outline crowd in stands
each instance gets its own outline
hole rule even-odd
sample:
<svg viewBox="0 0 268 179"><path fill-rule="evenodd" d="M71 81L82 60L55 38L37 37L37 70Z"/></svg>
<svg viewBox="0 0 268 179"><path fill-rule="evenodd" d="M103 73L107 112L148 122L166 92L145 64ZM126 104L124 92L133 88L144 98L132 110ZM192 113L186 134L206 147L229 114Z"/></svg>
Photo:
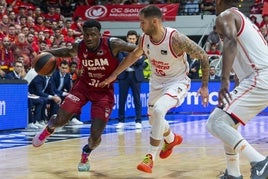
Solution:
<svg viewBox="0 0 268 179"><path fill-rule="evenodd" d="M0 0L0 79L23 79L29 69L30 69L35 56L44 50L52 48L65 47L71 47L75 41L82 39L82 26L83 20L79 17L72 17L73 13L78 6L83 5L93 5L100 4L104 5L111 4L148 4L171 3L180 3L180 9L179 14L184 15L215 14L215 0L122 0L111 0L113 1L103 0L96 1L90 0L35 0ZM55 106L61 102L70 89L70 85L72 86L77 78L76 72L78 67L77 58L65 58L57 60L58 66L58 70L50 77L38 77L37 84L31 84L29 89L34 91L29 91L29 122L32 128L39 127L49 116L54 114L57 109ZM222 42L214 28L208 36L207 41L204 48L210 56L210 61L218 59L221 54L222 46ZM254 13L261 13L252 9L254 12L250 17L253 22L259 27L264 37L268 42L268 15L264 14L261 22L258 22ZM200 64L198 59L188 59L190 67L189 76L193 79L200 79L202 75L200 72ZM69 76L70 84L65 87L59 86L59 81L62 76ZM219 67L211 66L211 79L218 79L215 75L215 70ZM149 65L148 63L143 66L145 67L144 76L149 78ZM255 5L261 7L264 1L255 0ZM49 103L50 111L45 114L43 108L47 108ZM49 89L48 80L52 83L53 92ZM60 97L55 100L54 95ZM43 83L37 88L38 83ZM79 124L78 119L74 123ZM79 119L79 115L74 117ZM40 100L41 95L44 99Z"/></svg>

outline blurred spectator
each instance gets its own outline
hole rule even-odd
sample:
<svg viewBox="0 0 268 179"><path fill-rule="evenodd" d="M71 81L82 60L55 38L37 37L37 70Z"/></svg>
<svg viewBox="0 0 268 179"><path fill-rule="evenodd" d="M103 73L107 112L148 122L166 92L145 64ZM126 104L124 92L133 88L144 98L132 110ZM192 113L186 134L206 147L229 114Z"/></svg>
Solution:
<svg viewBox="0 0 268 179"><path fill-rule="evenodd" d="M10 25L8 16L5 14L4 16L3 14L2 20L0 22L0 27L1 31L5 34L8 34L9 25Z"/></svg>
<svg viewBox="0 0 268 179"><path fill-rule="evenodd" d="M70 27L70 28L74 30L74 34L77 35L81 35L82 33L82 27L83 21L81 17L74 17L74 20Z"/></svg>
<svg viewBox="0 0 268 179"><path fill-rule="evenodd" d="M211 44L216 44L218 49L218 50L222 51L222 42L219 35L216 31L216 26L213 26L213 30L209 33L205 44L205 50L207 51L211 50L210 49Z"/></svg>
<svg viewBox="0 0 268 179"><path fill-rule="evenodd" d="M27 37L26 35L26 40L28 44L30 44L33 50L36 54L39 54L39 50L40 51L38 42L35 40L35 35L32 33L28 33Z"/></svg>
<svg viewBox="0 0 268 179"><path fill-rule="evenodd" d="M0 57L0 79L1 77L3 78L5 74L10 72L12 69L13 64L14 60L13 54L11 48L11 44L10 40L6 35L1 42L0 49L1 56Z"/></svg>
<svg viewBox="0 0 268 179"><path fill-rule="evenodd" d="M54 21L58 22L60 19L60 15L56 13L55 8L54 6L48 6L48 13L44 14L43 15L45 19L50 21L50 22Z"/></svg>
<svg viewBox="0 0 268 179"><path fill-rule="evenodd" d="M71 78L69 72L69 65L67 61L61 61L61 62L57 70L54 71L50 79L50 81L54 89L56 95L60 97L62 101L69 93L69 92L71 89ZM54 105L53 108L55 109L52 109L52 106L50 110L54 112L53 113L52 115L58 111L59 107L58 105Z"/></svg>
<svg viewBox="0 0 268 179"><path fill-rule="evenodd" d="M44 31L46 27L45 28L44 22L44 18L41 16L37 16L39 17L36 17L35 29L37 32L42 31Z"/></svg>
<svg viewBox="0 0 268 179"><path fill-rule="evenodd" d="M78 78L78 63L74 61L73 60L70 64L70 72L72 83L72 88Z"/></svg>
<svg viewBox="0 0 268 179"><path fill-rule="evenodd" d="M257 27L260 27L260 25L257 20L257 17L253 15L252 16L251 14L250 19Z"/></svg>
<svg viewBox="0 0 268 179"><path fill-rule="evenodd" d="M8 14L9 22L11 24L17 24L18 23L16 17L17 19L17 17L14 11L10 11Z"/></svg>
<svg viewBox="0 0 268 179"><path fill-rule="evenodd" d="M24 67L22 61L15 61L13 66L14 70L6 74L4 78L7 79L13 80L14 79L23 79L26 74L25 75Z"/></svg>
<svg viewBox="0 0 268 179"><path fill-rule="evenodd" d="M74 10L74 8L76 7L72 6L71 0L65 0L63 4L60 6L61 14L65 17L72 17Z"/></svg>
<svg viewBox="0 0 268 179"><path fill-rule="evenodd" d="M221 55L221 51L219 51L216 43L211 43L209 51L207 51L207 54L211 56L214 55Z"/></svg>
<svg viewBox="0 0 268 179"><path fill-rule="evenodd" d="M209 76L209 80L220 80L220 76L217 76L216 74L216 70L214 66L210 66L210 72L209 70L210 75Z"/></svg>
<svg viewBox="0 0 268 179"><path fill-rule="evenodd" d="M201 4L200 5L201 10L202 14L206 15L210 15L215 14L215 0L202 0Z"/></svg>
<svg viewBox="0 0 268 179"><path fill-rule="evenodd" d="M45 121L44 116L42 120L42 111L44 108L45 103L44 99L43 99L38 96L29 93L28 96L28 122L27 129L35 129L42 128L45 126L44 119Z"/></svg>
<svg viewBox="0 0 268 179"><path fill-rule="evenodd" d="M192 59L188 56L189 69L189 73L188 74L189 78L194 79L200 79L199 74L200 65L200 61L196 59Z"/></svg>
<svg viewBox="0 0 268 179"><path fill-rule="evenodd" d="M52 110L55 109L54 106L58 105L61 103L61 99L60 97L56 95L55 90L50 81L50 77L48 76L44 76L38 75L30 82L29 87L29 93L40 97L41 99L45 101L45 104L49 104L49 105ZM46 105L44 105L42 111L42 119L44 119L45 121L46 115L45 111L47 110L48 117L49 119L52 114L55 114L55 111L52 111L48 110Z"/></svg>
<svg viewBox="0 0 268 179"><path fill-rule="evenodd" d="M262 28L260 27L266 26L267 29L268 27L268 14L266 15L262 15L262 20L259 27Z"/></svg>
<svg viewBox="0 0 268 179"><path fill-rule="evenodd" d="M11 47L12 52L13 52L14 59L16 59L20 56L22 56L24 57L24 61L23 63L25 67L26 72L28 71L32 64L32 59L33 61L34 56L36 56L36 52L34 52L34 51L30 44L27 43L25 35L26 34L20 33L15 41L15 42Z"/></svg>
<svg viewBox="0 0 268 179"><path fill-rule="evenodd" d="M68 29L67 31L67 35L64 37L64 41L67 42L69 42L74 43L75 41L74 33L72 29Z"/></svg>
<svg viewBox="0 0 268 179"><path fill-rule="evenodd" d="M184 7L184 11L186 15L198 15L199 13L199 4L198 0L187 0L187 1Z"/></svg>

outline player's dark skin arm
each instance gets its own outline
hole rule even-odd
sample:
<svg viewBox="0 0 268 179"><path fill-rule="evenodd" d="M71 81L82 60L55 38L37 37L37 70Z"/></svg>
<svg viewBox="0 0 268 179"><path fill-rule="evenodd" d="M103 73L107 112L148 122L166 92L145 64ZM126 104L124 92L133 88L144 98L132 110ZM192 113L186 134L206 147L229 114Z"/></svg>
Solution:
<svg viewBox="0 0 268 179"><path fill-rule="evenodd" d="M127 42L121 39L117 38L111 38L110 40L110 44L112 51L113 55L116 56L117 56L119 52L129 52L133 51L136 47L136 45L131 43L127 43Z"/></svg>
<svg viewBox="0 0 268 179"><path fill-rule="evenodd" d="M230 12L226 12L219 15L216 20L216 30L223 39L222 63L221 86L219 93L218 102L220 106L223 105L223 100L225 99L228 103L229 101L228 97L229 98L231 98L229 91L230 77L230 75L237 50L237 36L238 30L241 25L241 21L240 18L236 17L236 15Z"/></svg>
<svg viewBox="0 0 268 179"><path fill-rule="evenodd" d="M73 48L58 48L49 50L45 50L45 52L48 52L52 54L56 57L73 57L77 56L78 47L78 43L74 43L72 47Z"/></svg>

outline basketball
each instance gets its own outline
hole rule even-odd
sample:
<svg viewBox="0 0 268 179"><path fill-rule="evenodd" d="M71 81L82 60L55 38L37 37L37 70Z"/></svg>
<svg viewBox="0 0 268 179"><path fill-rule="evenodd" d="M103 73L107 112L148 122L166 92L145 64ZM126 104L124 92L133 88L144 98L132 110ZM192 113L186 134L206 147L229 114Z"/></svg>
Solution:
<svg viewBox="0 0 268 179"><path fill-rule="evenodd" d="M52 74L56 67L56 59L51 53L47 52L43 52L39 54L34 58L33 64L32 66L39 75L44 75L44 76Z"/></svg>

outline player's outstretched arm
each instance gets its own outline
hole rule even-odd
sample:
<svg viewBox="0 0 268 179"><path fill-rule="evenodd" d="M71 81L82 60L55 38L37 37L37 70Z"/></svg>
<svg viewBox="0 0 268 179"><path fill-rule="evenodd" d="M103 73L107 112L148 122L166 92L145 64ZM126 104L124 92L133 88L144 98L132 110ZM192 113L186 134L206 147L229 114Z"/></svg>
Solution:
<svg viewBox="0 0 268 179"><path fill-rule="evenodd" d="M140 42L133 51L129 53L129 54L119 65L115 70L109 77L99 84L99 87L103 87L108 85L114 81L115 81L118 75L134 63L138 60L143 53L143 50L140 44ZM119 47L120 51L126 51L126 47L127 49L130 47L125 46L120 48Z"/></svg>
<svg viewBox="0 0 268 179"><path fill-rule="evenodd" d="M67 47L62 48L58 48L49 50L45 50L45 52L48 52L52 54L56 57L73 57L77 56L78 46L79 44L78 43L74 43L72 47L73 48L65 48Z"/></svg>

